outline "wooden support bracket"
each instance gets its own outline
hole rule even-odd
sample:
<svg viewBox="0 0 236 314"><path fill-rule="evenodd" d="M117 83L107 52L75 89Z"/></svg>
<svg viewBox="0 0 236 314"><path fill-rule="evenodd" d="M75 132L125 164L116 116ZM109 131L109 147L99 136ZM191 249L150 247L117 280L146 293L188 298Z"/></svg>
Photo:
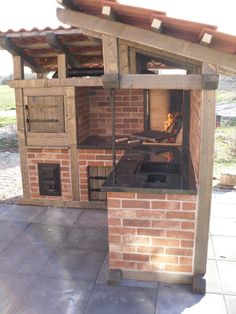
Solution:
<svg viewBox="0 0 236 314"><path fill-rule="evenodd" d="M119 87L119 75L117 74L106 74L101 77L102 81L102 82L104 89L118 89Z"/></svg>
<svg viewBox="0 0 236 314"><path fill-rule="evenodd" d="M0 37L0 46L4 49L11 53L14 56L20 56L23 60L25 65L26 65L31 68L34 72L39 73L41 72L42 73L47 71L41 66L36 63L33 58L27 55L22 49L18 47L12 42L10 38L3 36L4 37Z"/></svg>

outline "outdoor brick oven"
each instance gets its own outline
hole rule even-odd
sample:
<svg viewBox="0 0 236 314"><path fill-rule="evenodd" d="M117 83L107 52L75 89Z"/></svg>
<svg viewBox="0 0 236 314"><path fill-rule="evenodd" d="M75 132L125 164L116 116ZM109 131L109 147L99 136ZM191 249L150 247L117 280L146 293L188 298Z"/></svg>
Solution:
<svg viewBox="0 0 236 314"><path fill-rule="evenodd" d="M76 28L65 29L18 32L9 31L1 34L0 45L13 54L14 68L14 79L8 84L15 89L18 132L22 174L23 196L18 202L24 204L104 209L108 210L109 254L109 282L127 278L146 280L157 280L179 283L193 283L194 291L205 291L204 278L205 274L210 211L215 119L215 93L218 83L218 71L236 73L236 60L231 43L236 43L235 37L219 34L213 26L168 18L162 13L125 6L112 1L106 1L105 10L101 1L93 1L92 7L85 0L73 0L73 10L58 9L57 13L59 20ZM24 80L23 62L38 74L36 80ZM206 43L204 33L211 34L214 40ZM45 78L45 73L54 72L53 79ZM69 1L62 4L68 7Z"/></svg>

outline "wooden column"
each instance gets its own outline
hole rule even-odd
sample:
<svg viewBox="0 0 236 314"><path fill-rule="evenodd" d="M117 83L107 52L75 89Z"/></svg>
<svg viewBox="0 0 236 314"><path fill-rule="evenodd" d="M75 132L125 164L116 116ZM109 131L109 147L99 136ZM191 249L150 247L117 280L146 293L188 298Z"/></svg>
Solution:
<svg viewBox="0 0 236 314"><path fill-rule="evenodd" d="M77 142L76 117L75 91L75 90L74 86L69 88L67 88L67 94L66 99L67 103L68 121L69 143L70 155L71 178L72 186L73 200L79 200L79 174L78 163Z"/></svg>
<svg viewBox="0 0 236 314"><path fill-rule="evenodd" d="M103 49L103 55L104 69L104 73L107 74L115 74L119 72L118 59L118 49L117 38L112 36L106 35L102 35Z"/></svg>
<svg viewBox="0 0 236 314"><path fill-rule="evenodd" d="M205 275L207 258L208 245L209 227L211 203L212 185L213 173L214 151L215 118L215 90L202 90L202 99L200 120L201 136L200 150L199 173L198 207L197 222L195 245L194 275L193 288L194 292L205 292L205 283L203 276ZM212 68L204 64L202 70L203 74L212 74Z"/></svg>
<svg viewBox="0 0 236 314"><path fill-rule="evenodd" d="M20 80L24 79L24 65L23 60L21 56L13 56L13 74L14 80Z"/></svg>
<svg viewBox="0 0 236 314"><path fill-rule="evenodd" d="M119 42L119 73L122 74L129 74L129 48L128 46L124 44Z"/></svg>
<svg viewBox="0 0 236 314"><path fill-rule="evenodd" d="M57 58L58 66L58 78L66 78L67 76L67 59L65 54L58 54Z"/></svg>
<svg viewBox="0 0 236 314"><path fill-rule="evenodd" d="M20 158L21 173L22 177L23 198L25 199L29 199L30 197L29 185L28 170L27 158L26 137L25 123L24 116L24 110L23 93L23 89L19 88L16 88L15 91L16 110L17 124L17 129L18 139Z"/></svg>
<svg viewBox="0 0 236 314"><path fill-rule="evenodd" d="M129 64L130 74L135 74L137 73L136 58L136 52L135 48L131 47L129 47Z"/></svg>

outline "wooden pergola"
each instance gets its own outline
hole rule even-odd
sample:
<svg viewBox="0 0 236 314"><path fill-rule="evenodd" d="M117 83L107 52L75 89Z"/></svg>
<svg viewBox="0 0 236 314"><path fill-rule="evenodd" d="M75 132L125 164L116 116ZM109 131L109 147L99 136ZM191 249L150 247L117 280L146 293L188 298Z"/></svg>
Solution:
<svg viewBox="0 0 236 314"><path fill-rule="evenodd" d="M197 187L198 200L197 207L197 226L195 238L194 261L194 286L196 291L202 290L202 279L206 269L207 248L211 199L212 177L214 146L215 112L215 91L218 86L218 78L220 73L230 75L236 73L236 37L218 32L214 26L169 18L164 13L121 5L113 1L57 0L64 8L57 8L57 16L60 21L72 27L67 29L63 28L26 31L22 30L18 32L10 31L0 34L0 46L8 51L13 55L14 67L14 79L8 84L15 89L18 131L20 150L25 203L33 203L29 191L29 181L27 161L27 147L36 143L39 139L35 137L27 137L27 132L25 128L24 97L39 95L62 95L68 99L68 131L58 139L48 140L48 134L43 139L40 145L61 146L70 147L70 157L72 176L73 205L84 206L79 200L78 169L75 110L74 99L74 87L102 87L110 89L143 89L147 90L158 89L167 89L191 91L196 90L201 92L199 160ZM174 68L186 70L186 75L159 75L141 74L144 65L154 60L160 69ZM85 66L104 69L104 75L100 77L68 77L68 70ZM37 75L37 80L24 80L23 64L29 66ZM49 79L44 76L50 71L57 71L58 78ZM59 202L53 204L64 204Z"/></svg>

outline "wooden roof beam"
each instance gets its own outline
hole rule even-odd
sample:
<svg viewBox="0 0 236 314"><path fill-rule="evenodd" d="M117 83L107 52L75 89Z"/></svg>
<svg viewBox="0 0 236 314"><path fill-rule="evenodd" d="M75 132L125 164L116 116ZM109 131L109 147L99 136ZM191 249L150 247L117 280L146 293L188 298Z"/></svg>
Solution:
<svg viewBox="0 0 236 314"><path fill-rule="evenodd" d="M49 33L45 35L48 43L53 50L60 54L65 54L67 58L68 62L71 67L78 67L79 65L79 63L75 56L70 52L68 48L64 45L54 33Z"/></svg>
<svg viewBox="0 0 236 314"><path fill-rule="evenodd" d="M152 30L159 33L162 31L163 23L160 19L154 18L153 19L151 25Z"/></svg>
<svg viewBox="0 0 236 314"><path fill-rule="evenodd" d="M24 53L24 51L18 47L13 43L12 42L10 38L4 37L0 37L0 46L6 50L14 56L20 56L23 60L24 64L29 67L35 72L38 73L43 73L47 71L41 66L36 63L33 58Z"/></svg>
<svg viewBox="0 0 236 314"><path fill-rule="evenodd" d="M114 11L110 6L106 5L105 4L102 8L102 15L108 19L112 20L116 20L116 16Z"/></svg>
<svg viewBox="0 0 236 314"><path fill-rule="evenodd" d="M236 73L236 56L234 55L222 52L194 43L160 33L152 32L148 30L110 20L106 20L102 18L95 16L73 11L66 9L66 10L58 8L57 11L57 17L62 22L83 29L91 31L95 29L97 33L109 35L121 39L138 44L144 45L148 48L154 48L173 53L177 55L189 58L203 62L217 65L219 69L223 68L224 69Z"/></svg>
<svg viewBox="0 0 236 314"><path fill-rule="evenodd" d="M56 0L56 2L65 8L71 9L72 10L76 10L76 6L70 1L72 0Z"/></svg>

